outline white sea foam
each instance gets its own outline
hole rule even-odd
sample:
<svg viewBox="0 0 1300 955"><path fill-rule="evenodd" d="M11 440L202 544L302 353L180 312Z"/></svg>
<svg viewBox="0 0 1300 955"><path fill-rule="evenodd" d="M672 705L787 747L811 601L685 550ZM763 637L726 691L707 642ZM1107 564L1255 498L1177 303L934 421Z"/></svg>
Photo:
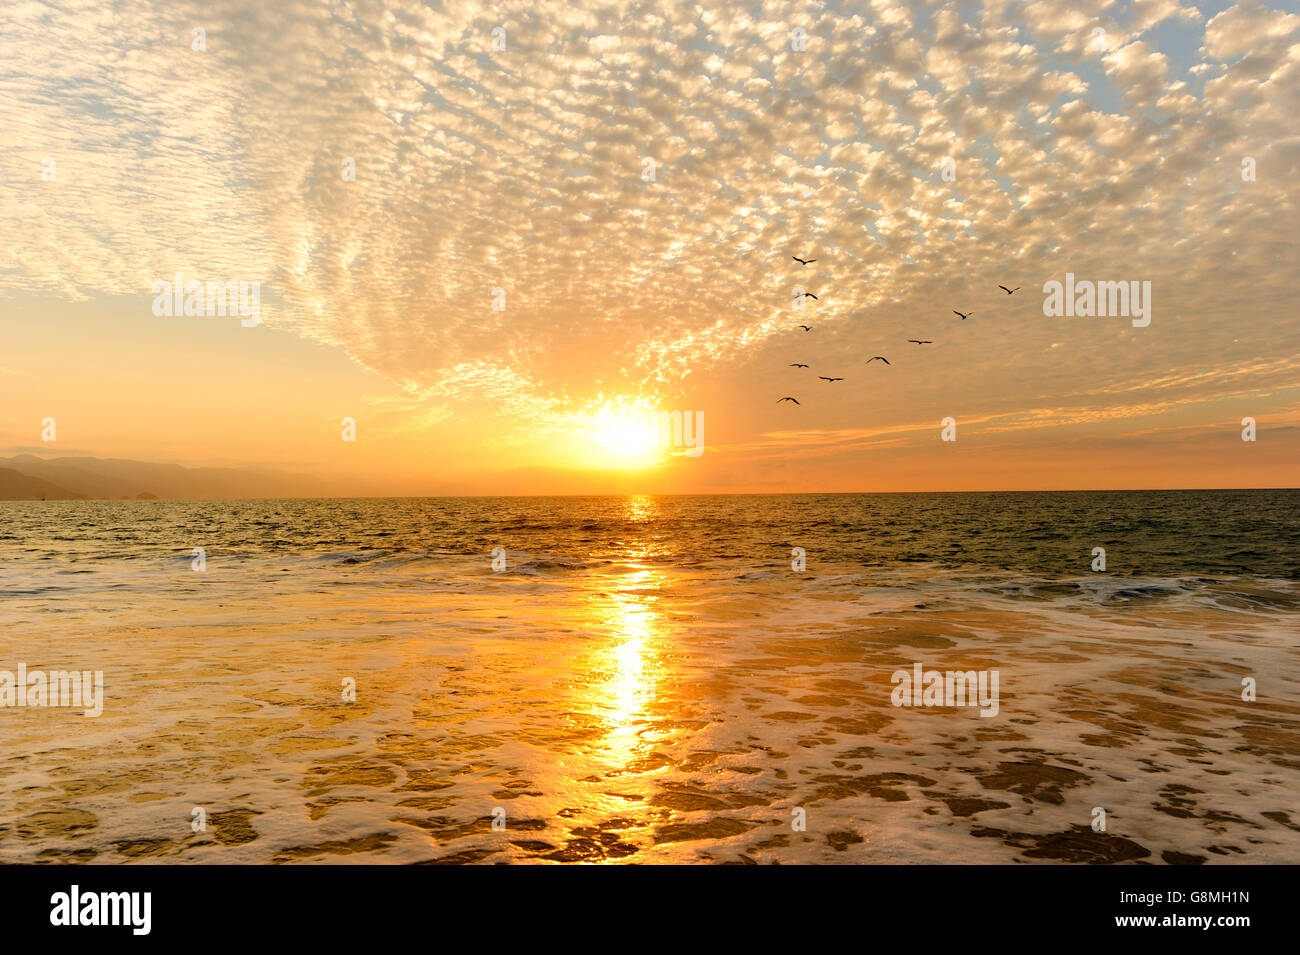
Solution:
<svg viewBox="0 0 1300 955"><path fill-rule="evenodd" d="M1031 577L912 565L871 568L827 563L806 574L724 559L678 568L669 562L607 561L511 553L517 573L493 573L482 555L337 551L324 555L212 556L201 574L170 560L97 560L93 573L67 577L54 565L7 575L0 655L105 672L104 715L91 721L48 710L3 712L0 858L232 862L485 860L930 862L1202 857L1215 862L1300 862L1293 794L1297 783L1297 593L1294 581ZM1002 703L994 720L967 709L892 708L889 674L914 663L935 669L999 669ZM1088 829L1094 806L1107 808L1107 834ZM1241 679L1257 679L1258 701L1241 700ZM208 830L191 830L192 807L206 808ZM807 831L791 829L792 808L806 810ZM342 699L343 679L356 680L357 702ZM506 809L506 830L491 829L494 808Z"/></svg>

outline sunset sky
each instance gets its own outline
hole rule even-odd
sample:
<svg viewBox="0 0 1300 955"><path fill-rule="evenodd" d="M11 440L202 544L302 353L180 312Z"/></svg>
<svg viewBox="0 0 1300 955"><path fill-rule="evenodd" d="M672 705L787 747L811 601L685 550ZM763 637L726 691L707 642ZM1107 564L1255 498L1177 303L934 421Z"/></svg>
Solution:
<svg viewBox="0 0 1300 955"><path fill-rule="evenodd" d="M1300 17L1294 4L1199 2L770 3L418 2L12 2L0 13L0 454L89 455L197 465L268 466L340 481L358 494L821 491L1295 486L1300 452L1300 251ZM1138 329L1125 317L1045 317L1043 285L1070 272L1082 280L1151 282L1152 322ZM242 328L238 317L155 316L153 286L179 272L188 279L261 283L261 324ZM626 409L703 412L705 453L695 458L631 447L618 430ZM942 442L940 420L956 418L958 441ZM356 418L357 441L341 441L341 418ZM1258 442L1241 441L1245 416L1258 421ZM57 419L57 442L41 442L44 417ZM795 309L797 285L820 296Z"/></svg>

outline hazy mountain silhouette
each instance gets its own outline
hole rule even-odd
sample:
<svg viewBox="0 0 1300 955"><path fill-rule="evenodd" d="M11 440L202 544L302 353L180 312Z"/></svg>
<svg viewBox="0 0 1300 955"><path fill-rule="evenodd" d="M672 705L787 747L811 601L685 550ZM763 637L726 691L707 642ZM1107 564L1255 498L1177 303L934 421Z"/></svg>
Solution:
<svg viewBox="0 0 1300 955"><path fill-rule="evenodd" d="M27 453L8 458L0 458L0 500L117 499L210 499L268 497L308 497L344 495L348 492L318 479L293 473L273 470L204 467L188 468L177 465L91 457L41 458Z"/></svg>
<svg viewBox="0 0 1300 955"><path fill-rule="evenodd" d="M0 500L38 500L43 499L54 500L84 497L48 481L33 477L8 467L0 467Z"/></svg>

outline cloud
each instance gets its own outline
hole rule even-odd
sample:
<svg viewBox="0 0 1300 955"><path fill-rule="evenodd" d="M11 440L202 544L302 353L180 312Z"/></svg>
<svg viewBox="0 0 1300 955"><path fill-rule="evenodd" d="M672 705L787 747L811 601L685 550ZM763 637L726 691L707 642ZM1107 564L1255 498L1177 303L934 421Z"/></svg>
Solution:
<svg viewBox="0 0 1300 955"><path fill-rule="evenodd" d="M718 0L680 9L654 2L505 2L497 5L346 2L44 3L19 0L0 10L0 202L0 277L5 288L80 299L97 293L136 295L146 310L153 281L173 275L263 282L263 321L336 346L396 383L419 427L435 425L458 402L492 406L524 427L617 394L665 395L787 340L797 320L866 342L939 315L1014 272L1027 297L1060 273L1150 280L1158 291L1157 329L1183 325L1163 357L1193 381L1206 353L1233 336L1223 328L1234 301L1250 301L1254 336L1277 343L1296 341L1287 303L1294 277L1295 161L1300 152L1300 17L1254 3L1233 6L1209 20L1175 0L1091 4L1086 11L1055 0L986 3L974 21L928 5L779 2L748 9ZM998 357L1016 371L978 395L992 411L1035 380L1027 368L1060 332L1029 309ZM1184 76L1152 29L1169 21L1202 33L1197 62ZM1149 368L1096 343L1118 391L1140 390ZM796 283L822 294L804 313L793 310ZM1238 172L1244 156L1258 161L1258 181L1243 184ZM817 266L792 272L791 252L815 254ZM1105 50L1088 46L1095 26L1109 31ZM806 33L807 49L791 49L796 26ZM944 159L955 162L954 182L939 175ZM492 49L495 27L504 29L505 50Z"/></svg>

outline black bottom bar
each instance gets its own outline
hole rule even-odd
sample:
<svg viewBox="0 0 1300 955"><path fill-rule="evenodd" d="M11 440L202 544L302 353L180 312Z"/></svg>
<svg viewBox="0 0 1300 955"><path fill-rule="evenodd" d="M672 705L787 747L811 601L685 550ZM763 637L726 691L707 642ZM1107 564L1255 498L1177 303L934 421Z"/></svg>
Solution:
<svg viewBox="0 0 1300 955"><path fill-rule="evenodd" d="M661 933L664 941L716 936L732 945L748 938L771 944L770 932L781 925L799 932L803 944L856 938L861 943L937 941L986 945L1000 937L989 932L1033 930L1037 944L1105 938L1232 944L1263 928L1277 932L1288 925L1283 908L1296 867L1237 866L1208 869L1153 867L788 867L768 874L634 867L598 872L593 865L566 872L506 871L501 866L453 869L437 867L12 867L0 868L6 937L110 937L130 944L201 939L206 943L277 940L334 945L355 938L359 944L420 931L432 945L453 944L468 928L477 942L506 936L649 940ZM144 896L106 898L102 893L148 893L148 934L144 934ZM71 925L75 885L77 922L117 920L117 925Z"/></svg>

